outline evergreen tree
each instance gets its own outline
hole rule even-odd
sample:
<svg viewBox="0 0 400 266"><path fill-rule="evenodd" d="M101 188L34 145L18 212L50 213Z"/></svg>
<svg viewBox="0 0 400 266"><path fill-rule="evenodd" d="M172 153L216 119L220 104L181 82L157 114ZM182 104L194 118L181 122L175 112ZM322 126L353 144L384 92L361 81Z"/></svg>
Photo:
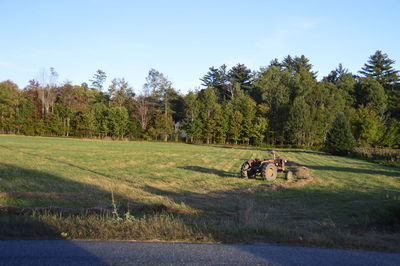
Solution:
<svg viewBox="0 0 400 266"><path fill-rule="evenodd" d="M338 113L345 112L347 118L351 120L352 130L358 145L367 147L372 146L399 147L400 121L400 87L398 71L393 69L394 61L389 59L387 55L377 50L362 70L363 77L355 77L344 68L341 64L319 83L316 78L316 72L312 72L312 66L306 56L294 57L288 56L281 61L273 60L269 66L253 73L244 64L237 64L228 71L225 64L218 68L211 67L202 80L205 89L183 95L172 87L171 82L161 73L151 68L147 78L143 93L135 97L129 85L123 78L112 80L108 93L103 90L103 84L106 78L104 71L98 70L89 84L77 86L67 82L61 86L56 84L57 73L51 67L50 74L43 70L37 82L32 79L23 91L10 81L0 82L0 133L11 133L35 135L57 135L97 137L161 139L168 140L173 136L178 140L180 127L184 129L188 142L233 143L259 144L266 140L272 144L295 144L312 146L324 144L330 128Z"/></svg>
<svg viewBox="0 0 400 266"><path fill-rule="evenodd" d="M93 137L93 136L96 132L96 119L93 113L94 112L87 112L85 113L80 113L78 119L77 119L79 123L76 125L76 129L79 135L87 137Z"/></svg>
<svg viewBox="0 0 400 266"><path fill-rule="evenodd" d="M291 91L290 94L292 100L299 96L304 96L308 94L312 94L316 87L318 83L312 72L311 72L305 68L300 68L298 72L294 75L294 79L290 87Z"/></svg>
<svg viewBox="0 0 400 266"><path fill-rule="evenodd" d="M168 89L168 99L172 117L175 123L177 123L181 122L184 118L184 97L177 91L173 88Z"/></svg>
<svg viewBox="0 0 400 266"><path fill-rule="evenodd" d="M311 131L311 127L313 127L311 112L310 107L306 102L303 97L299 97L294 100L292 107L291 106L289 113L289 117L285 125L285 130L288 141L293 144L302 145L307 145L309 141L309 134Z"/></svg>
<svg viewBox="0 0 400 266"><path fill-rule="evenodd" d="M239 96L237 97L233 103L234 104L234 108L240 112L243 116L243 120L241 128L241 139L243 143L250 144L250 140L254 137L254 129L253 125L255 121L257 109L256 108L256 102L249 96L241 92Z"/></svg>
<svg viewBox="0 0 400 266"><path fill-rule="evenodd" d="M193 143L197 139L201 137L202 129L202 124L199 117L200 111L200 103L198 99L198 94L194 92L190 91L184 98L184 114L183 127L187 135L187 141Z"/></svg>
<svg viewBox="0 0 400 266"><path fill-rule="evenodd" d="M336 84L340 78L341 77L345 74L348 74L348 69L344 68L342 64L340 63L338 67L334 70L331 71L328 76L327 76L323 78L323 81L328 82L330 82Z"/></svg>
<svg viewBox="0 0 400 266"><path fill-rule="evenodd" d="M251 142L255 145L260 145L263 141L265 137L268 126L268 122L266 118L262 117L256 116L253 122L252 132L251 136L253 141Z"/></svg>
<svg viewBox="0 0 400 266"><path fill-rule="evenodd" d="M383 51L377 50L374 55L370 56L368 61L359 73L363 74L366 77L371 77L379 82L385 89L389 89L391 86L396 84L399 80L399 72L392 67L395 61L390 59L387 54L381 53Z"/></svg>
<svg viewBox="0 0 400 266"><path fill-rule="evenodd" d="M294 59L289 55L281 61L283 62L281 63L277 63L276 61L270 62L275 65L279 65L279 66L282 70L286 70L295 75L295 74L300 72L300 70L304 70L311 73L312 77L315 79L317 75L317 72L315 72L311 71L313 66L314 65L310 64L309 59L302 55L299 57L296 56Z"/></svg>
<svg viewBox="0 0 400 266"><path fill-rule="evenodd" d="M0 133L13 133L14 121L17 106L18 106L19 97L19 93L18 86L10 80L0 82Z"/></svg>
<svg viewBox="0 0 400 266"><path fill-rule="evenodd" d="M215 120L215 113L218 108L217 95L213 88L208 88L199 92L199 99L201 103L201 110L200 115L202 122L203 126L203 137L208 145L212 140L215 135L215 129L217 124Z"/></svg>
<svg viewBox="0 0 400 266"><path fill-rule="evenodd" d="M109 133L110 131L112 137L122 139L125 135L127 131L128 121L128 113L125 107L111 107L109 110L108 118L109 128Z"/></svg>
<svg viewBox="0 0 400 266"><path fill-rule="evenodd" d="M340 155L344 155L353 150L355 146L355 140L351 132L350 126L348 121L344 113L340 112L333 123L331 129L328 131L325 143L325 148L329 153Z"/></svg>
<svg viewBox="0 0 400 266"><path fill-rule="evenodd" d="M346 102L346 106L350 106L349 107L354 105L356 101L355 96L356 81L354 77L351 73L345 73L341 75L340 75L335 84L341 93Z"/></svg>
<svg viewBox="0 0 400 266"><path fill-rule="evenodd" d="M304 97L306 102L310 108L310 118L312 122L312 125L309 129L307 136L308 136L307 145L319 145L324 143L327 131L328 131L338 112L340 112L344 110L345 101L344 101L343 97L334 84L325 82L319 82L315 87L311 94L310 92Z"/></svg>
<svg viewBox="0 0 400 266"><path fill-rule="evenodd" d="M400 148L400 121L399 121L395 119L391 119L389 122L385 132L382 137L380 141L380 145L392 148Z"/></svg>
<svg viewBox="0 0 400 266"><path fill-rule="evenodd" d="M174 127L174 123L171 115L167 114L167 115L160 113L155 116L154 122L155 130L156 130L158 135L164 140L162 141L167 141L169 136L173 133Z"/></svg>
<svg viewBox="0 0 400 266"><path fill-rule="evenodd" d="M356 114L352 123L354 134L355 139L356 139L359 146L365 147L378 146L382 141L382 137L386 129L384 122L383 115L379 115L371 106L359 106L357 110Z"/></svg>
<svg viewBox="0 0 400 266"><path fill-rule="evenodd" d="M269 123L268 140L272 143L282 143L285 141L283 135L284 125L288 118L287 114L290 106L291 98L290 100L291 88L293 82L292 77L290 72L281 70L275 66L271 66L261 70L256 77L254 84L255 87L253 96L257 103L265 105L268 109L268 117Z"/></svg>
<svg viewBox="0 0 400 266"><path fill-rule="evenodd" d="M95 119L95 123L94 124L96 135L97 135L101 138L108 136L109 132L109 118L108 120L109 114L109 108L103 103L97 103L92 106L91 112L92 112Z"/></svg>
<svg viewBox="0 0 400 266"><path fill-rule="evenodd" d="M103 70L99 69L98 69L91 80L88 80L91 82L91 86L94 90L101 91L102 91L104 82L106 81L107 76L105 72Z"/></svg>
<svg viewBox="0 0 400 266"><path fill-rule="evenodd" d="M228 117L223 110L223 106L222 106L218 104L216 107L212 117L212 119L216 122L215 127L214 134L214 138L216 142L224 144L226 142L229 124L228 123Z"/></svg>
<svg viewBox="0 0 400 266"><path fill-rule="evenodd" d="M389 91L388 92L388 110L391 116L399 121L400 121L400 84L399 84L395 87L394 87Z"/></svg>
<svg viewBox="0 0 400 266"><path fill-rule="evenodd" d="M202 78L200 79L203 83L201 84L207 88L211 88L214 89L217 94L218 100L219 103L224 102L223 101L231 99L233 95L232 91L232 87L229 82L229 78L226 65L222 65L218 69L213 67L209 68L209 70L206 75Z"/></svg>
<svg viewBox="0 0 400 266"><path fill-rule="evenodd" d="M239 84L241 91L242 89L245 93L250 94L252 90L253 86L252 81L252 75L251 70L247 68L244 64L237 64L235 67L234 65L230 71L229 69L228 75L231 85L232 86L236 86L234 85Z"/></svg>
<svg viewBox="0 0 400 266"><path fill-rule="evenodd" d="M34 135L35 117L35 108L34 104L31 99L25 96L20 99L20 103L16 111L15 118L15 123L17 134Z"/></svg>
<svg viewBox="0 0 400 266"><path fill-rule="evenodd" d="M383 114L387 109L387 96L385 93L384 89L380 83L370 77L365 78L361 78L359 82L356 87L356 93L357 101L358 105L370 106L375 112L379 114Z"/></svg>

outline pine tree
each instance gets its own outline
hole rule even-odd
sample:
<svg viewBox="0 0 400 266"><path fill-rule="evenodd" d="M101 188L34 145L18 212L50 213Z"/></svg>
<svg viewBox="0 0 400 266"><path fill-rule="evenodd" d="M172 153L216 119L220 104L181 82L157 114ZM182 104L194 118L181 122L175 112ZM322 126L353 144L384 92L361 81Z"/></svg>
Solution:
<svg viewBox="0 0 400 266"><path fill-rule="evenodd" d="M340 112L333 123L331 129L328 131L327 136L325 143L325 149L329 152L333 154L341 155L345 155L355 147L355 140L351 132L350 126L348 121L344 113Z"/></svg>
<svg viewBox="0 0 400 266"><path fill-rule="evenodd" d="M348 69L344 68L342 64L340 63L336 69L331 71L327 76L323 78L323 81L328 82L334 83L335 84L339 81L340 77L341 77L346 74L349 74Z"/></svg>
<svg viewBox="0 0 400 266"><path fill-rule="evenodd" d="M354 136L357 142L358 146L365 147L374 147L379 146L382 141L382 137L386 129L384 122L384 116L379 114L370 106L358 106L355 117L353 117L352 126Z"/></svg>
<svg viewBox="0 0 400 266"><path fill-rule="evenodd" d="M399 81L399 74L398 76L399 71L395 70L392 65L396 62L390 59L387 54L383 54L381 50L377 50L374 55L371 55L369 59L367 64L365 64L361 71L358 72L362 74L367 77L371 77L376 80L386 89L388 89Z"/></svg>
<svg viewBox="0 0 400 266"><path fill-rule="evenodd" d="M107 76L105 72L103 70L99 69L98 69L91 80L89 80L91 83L91 87L96 90L101 91L102 91L104 82L106 81Z"/></svg>
<svg viewBox="0 0 400 266"><path fill-rule="evenodd" d="M268 129L268 140L272 143L282 143L286 140L283 135L284 125L288 118L288 112L290 105L291 87L293 83L293 80L290 72L281 70L275 66L271 66L261 70L258 74L254 83L255 87L253 97L258 103L266 106L269 110L267 114L269 128Z"/></svg>
<svg viewBox="0 0 400 266"><path fill-rule="evenodd" d="M200 137L202 132L202 125L200 119L200 112L201 104L198 98L198 94L194 92L190 91L184 98L184 111L183 128L187 135L187 141L194 143L195 139Z"/></svg>
<svg viewBox="0 0 400 266"><path fill-rule="evenodd" d="M307 71L311 73L313 78L316 79L317 75L318 72L313 72L312 69L313 65L308 61L310 60L303 55L299 56L301 57L296 56L294 59L289 55L281 61L283 62L277 65L279 65L281 69L282 70L286 70L290 72L294 75L302 70L303 70ZM273 65L276 65L277 63L278 62L274 61L270 63Z"/></svg>
<svg viewBox="0 0 400 266"><path fill-rule="evenodd" d="M167 114L169 115L161 114L161 113L156 115L154 123L155 128L158 134L158 135L162 137L163 141L168 141L168 137L173 133L174 127L174 122L171 115Z"/></svg>
<svg viewBox="0 0 400 266"><path fill-rule="evenodd" d="M239 84L240 89L249 94L252 90L253 86L252 81L253 83L253 76L250 69L248 68L243 64L236 64L238 65L232 67L230 71L229 69L228 76L230 80L231 86L236 86L234 85ZM232 95L233 98L236 95ZM232 87L232 92L234 92L233 89Z"/></svg>
<svg viewBox="0 0 400 266"><path fill-rule="evenodd" d="M203 83L201 84L207 88L211 88L214 89L216 93L218 98L218 102L221 103L226 100L228 100L232 98L232 86L230 86L229 81L229 77L227 71L227 65L223 65L218 68L210 67L208 72L207 73L204 77L200 79Z"/></svg>
<svg viewBox="0 0 400 266"><path fill-rule="evenodd" d="M217 100L217 94L213 88L208 88L203 90L199 94L199 100L201 104L201 117L202 123L204 127L202 131L203 137L206 141L207 144L211 143L212 139L214 135L216 125L216 121L214 119L214 114L216 110L218 105Z"/></svg>
<svg viewBox="0 0 400 266"><path fill-rule="evenodd" d="M387 109L387 96L382 85L377 81L370 77L365 78L361 78L359 82L356 87L356 96L358 105L370 106L375 112L379 114L383 114Z"/></svg>
<svg viewBox="0 0 400 266"><path fill-rule="evenodd" d="M291 143L299 145L307 145L309 141L309 135L312 130L313 124L311 113L311 108L306 102L303 97L297 97L294 101L292 106L288 114L288 119L285 124L285 132L288 137L288 139Z"/></svg>
<svg viewBox="0 0 400 266"><path fill-rule="evenodd" d="M391 119L388 124L386 130L381 139L380 144L381 145L392 148L399 148L400 146L400 123L399 121L395 119Z"/></svg>

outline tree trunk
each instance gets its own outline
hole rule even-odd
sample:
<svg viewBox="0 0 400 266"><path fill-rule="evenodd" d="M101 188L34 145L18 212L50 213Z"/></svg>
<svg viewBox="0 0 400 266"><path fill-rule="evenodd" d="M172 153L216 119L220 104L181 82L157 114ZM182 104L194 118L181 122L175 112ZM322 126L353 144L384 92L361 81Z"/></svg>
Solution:
<svg viewBox="0 0 400 266"><path fill-rule="evenodd" d="M70 122L70 118L67 118L67 135L66 133L67 137L69 136Z"/></svg>

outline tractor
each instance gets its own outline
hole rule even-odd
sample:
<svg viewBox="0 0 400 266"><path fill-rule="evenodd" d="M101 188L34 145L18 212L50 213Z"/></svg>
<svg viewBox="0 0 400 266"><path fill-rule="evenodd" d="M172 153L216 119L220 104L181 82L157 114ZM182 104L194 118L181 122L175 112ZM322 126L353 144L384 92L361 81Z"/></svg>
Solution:
<svg viewBox="0 0 400 266"><path fill-rule="evenodd" d="M291 180L293 175L291 171L285 169L285 163L288 161L282 157L276 157L274 152L274 157L269 159L259 160L261 159L248 160L242 164L241 169L241 178L256 178L257 175L260 175L262 179L269 181L274 181L277 177L277 171L281 171L286 173L286 179Z"/></svg>

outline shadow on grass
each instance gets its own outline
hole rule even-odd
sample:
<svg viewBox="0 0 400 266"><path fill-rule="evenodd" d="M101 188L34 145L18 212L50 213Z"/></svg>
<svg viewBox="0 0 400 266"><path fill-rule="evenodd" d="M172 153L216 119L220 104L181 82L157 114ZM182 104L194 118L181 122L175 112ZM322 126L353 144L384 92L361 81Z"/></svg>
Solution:
<svg viewBox="0 0 400 266"><path fill-rule="evenodd" d="M71 228L60 226L61 220L72 216L57 211L57 201L52 198L46 208L30 208L40 201L47 200L42 196L57 192L86 192L87 194L81 193L89 198L91 193L95 193L103 195L109 194L109 192L102 190L95 186L67 180L63 178L46 172L23 168L10 164L0 163L0 198L5 195L7 196L7 191L3 191L7 184L17 184L21 186L16 190L8 192L18 194L18 198L12 199L20 206L26 206L24 207L12 206L0 204L0 240L66 240L69 236L67 232ZM63 242L63 247L69 250L73 250L81 255L86 259L90 259L91 263L98 265L106 265L100 258L70 241ZM61 263L61 261L57 262L56 256L41 258L41 263L48 264L54 264ZM21 249L21 255L26 247L22 242L20 246L14 241L16 250ZM29 264L29 258L20 258L19 262L23 264ZM2 252L2 256L5 257L9 256L8 249ZM71 209L79 209L79 202L76 203ZM33 193L25 195L24 197L24 192ZM78 228L78 230L85 230L85 228ZM111 202L110 198L107 202ZM32 195L36 197L31 198Z"/></svg>
<svg viewBox="0 0 400 266"><path fill-rule="evenodd" d="M181 167L177 167L177 168L186 170L191 171L209 174L214 174L220 177L225 177L223 178L232 177L237 177L239 176L238 173L235 173L217 169L213 168L207 168L199 166L183 166Z"/></svg>
<svg viewBox="0 0 400 266"><path fill-rule="evenodd" d="M374 198L376 194L356 192L349 189L338 193L313 190L294 190L272 191L264 194L238 193L234 191L221 191L205 193L198 193L190 191L170 191L152 186L147 186L143 189L153 195L162 195L170 199L172 203L179 205L180 203L204 213L204 216L199 215L199 221L196 214L179 214L188 229L196 231L199 223L203 217L208 215L213 216L207 222L204 233L212 235L214 241L226 242L230 240L237 241L241 238L269 240L276 236L273 240L277 240L281 237L285 238L285 232L280 235L263 227L257 228L257 220L260 213L272 218L268 218L273 222L284 224L282 220L273 220L276 213L285 215L290 218L290 225L294 228L301 227L301 223L311 223L317 219L315 214L323 216L326 211L324 204L338 204L337 208L345 215L349 216L345 222L335 220L337 216L333 215L337 228L346 228L349 224L351 212L358 214L364 223L363 231L373 230L365 224L365 216L368 212L360 212L358 207L361 203L365 210L372 206L380 208L382 202ZM27 186L20 188L24 191L30 191L35 190L53 192L77 191L99 193L110 193L95 186L67 180L61 177L45 172L22 168L8 164L0 164L0 174L5 183L18 182L23 185L25 181ZM35 237L44 238L60 238L62 231L56 229L29 216L31 220L21 221L19 226L15 227L12 216L4 215L12 220L0 224L0 235L4 232L4 237L9 236L11 231L23 238ZM185 166L180 168L189 171L214 174L222 178L234 177L239 174L222 170L197 166ZM101 176L118 180L118 178L71 163L37 154L28 154L67 165L74 168L87 171ZM311 168L319 170L356 171L356 173L371 172L363 169L352 169L337 167L339 169L330 169L328 165L324 169ZM20 205L29 206L30 199L18 199ZM387 171L376 170L375 174L397 176ZM31 222L38 232L24 229ZM124 200L122 204L133 205L137 203L133 200ZM284 201L283 194L293 198L290 202ZM111 197L102 203L111 205ZM345 205L342 201L343 197L348 200ZM225 224L221 224L220 220L229 221ZM322 217L318 222L326 222ZM129 228L125 237L129 238ZM90 203L99 204L93 199ZM308 152L320 155L320 152ZM213 190L208 187L203 190ZM288 238L282 241L287 243ZM303 211L305 207L310 210ZM237 235L232 238L230 234ZM296 224L297 218L300 225ZM160 207L160 211L166 210ZM289 240L299 243L297 236L297 241ZM191 219L185 217L196 217ZM361 202L352 202L357 200Z"/></svg>
<svg viewBox="0 0 400 266"><path fill-rule="evenodd" d="M322 223L325 219L326 203L342 205L336 207L345 206L348 210L343 215L349 216L358 211L360 223L356 224L358 229L363 222L363 232L375 229L380 221L373 220L366 227L364 217L368 214L371 207L370 199L372 194L358 192L354 192L348 203L342 203L341 198L350 196L349 191L335 193L324 191L309 190L305 191L288 189L281 191L271 191L264 195L226 190L204 193L188 191L168 191L155 186L146 186L142 190L154 195L167 197L174 204L183 204L194 210L198 210L199 214L188 212L170 213L169 223L179 221L183 227L172 224L173 230L189 230L189 235L184 236L191 240L196 240L198 235L205 236L217 242L269 241L287 243L299 244L299 237L308 234L297 227L296 222L302 223L316 220ZM106 194L108 192L95 186L67 180L61 177L44 172L0 163L1 182L27 183L26 191L30 190L54 192L54 186L59 183L57 191L80 191L86 193L88 198L92 198L89 192ZM40 220L40 215L20 215L10 214L0 208L0 239L39 239L63 239L63 233L70 228L52 227L52 220L46 221ZM96 224L86 223L83 216L84 227L78 228L74 224L70 224L74 230L101 232L113 229L110 233L105 232L103 237L93 236L91 238L104 238L113 239L117 238L126 239L134 239L137 230L158 230L151 239L182 240L186 238L176 238L175 231L164 233L168 226L164 219L157 220L157 224L147 225L145 221L141 227L134 229L132 223L121 224L116 220L112 222L105 220ZM354 221L352 217L347 217L345 222L340 222L336 215L332 216L336 224L332 230L340 230L349 226L349 220ZM386 219L389 226L398 220L390 220L391 213L387 214L381 212L380 219ZM31 198L18 198L20 205L29 206ZM122 206L138 204L133 200L126 200L117 202ZM147 217L169 210L165 208L151 209L153 212ZM59 218L52 216L48 219L56 219L56 225L63 222L64 217L60 213ZM210 169L196 167L188 170L205 172L209 173ZM231 175L227 172L221 171L214 172L223 178ZM70 215L66 217L70 223L74 223L78 218ZM283 198L288 197L296 198L294 202L287 203ZM111 199L105 199L102 203L111 205ZM386 209L374 203L375 210ZM308 211L298 210L300 206L307 206ZM327 245L322 242L315 242L309 241L314 244ZM97 199L92 199L91 204L98 204ZM293 226L297 230L287 230L289 226ZM289 222L288 226L281 226L285 221ZM354 202L358 198L362 203ZM364 211L360 212L360 203ZM144 214L139 211L135 215ZM53 206L58 203L54 200Z"/></svg>
<svg viewBox="0 0 400 266"><path fill-rule="evenodd" d="M155 195L164 196L168 197L173 201L177 203L181 203L194 209L199 211L204 214L210 214L224 215L228 213L231 217L231 218L235 219L236 212L240 203L240 194L236 194L234 190L221 191L206 193L205 194L182 190L178 192L161 189L154 186L146 185L142 189L145 191ZM224 239L218 239L222 241Z"/></svg>
<svg viewBox="0 0 400 266"><path fill-rule="evenodd" d="M0 211L0 240L25 239L57 239L55 240L65 239L57 229L51 226L40 221L34 217L26 215L8 215Z"/></svg>
<svg viewBox="0 0 400 266"><path fill-rule="evenodd" d="M347 167L327 166L311 165L307 165L310 169L328 171L338 171L352 173L362 174L379 175L391 176L396 177L400 177L400 170L399 168L396 172L394 167L393 170L395 171L387 171L368 169L349 168Z"/></svg>
<svg viewBox="0 0 400 266"><path fill-rule="evenodd" d="M273 190L264 195L255 193L232 190L217 191L204 194L187 191L170 191L147 185L142 189L156 195L165 196L178 203L182 203L201 212L206 215L212 215L216 225L220 224L220 220L228 219L231 223L225 223L229 226L221 230L237 236L234 240L238 241L238 235L244 241L264 238L267 241L278 241L298 243L295 238L303 234L314 234L322 236L320 244L331 242L331 245L336 246L328 239L323 239L329 234L337 235L338 239L345 238L347 234L366 234L378 231L384 233L391 232L400 233L400 218L399 207L396 201L396 193L392 193L391 198L387 198L387 191L381 190L362 192L348 190L335 192L322 190L310 190L300 191L296 189L288 189L277 191ZM216 233L214 237L223 242L229 241L229 236L218 238L221 234ZM308 228L307 224L315 224L318 229ZM400 251L400 246L396 245L395 249ZM209 232L213 232L212 226ZM303 209L305 205L308 209Z"/></svg>
<svg viewBox="0 0 400 266"><path fill-rule="evenodd" d="M54 216L67 217L71 215L100 215L112 217L114 209L117 209L123 212L129 211L141 213L154 213L167 211L167 208L161 204L146 204L139 202L124 195L114 194L93 184L82 183L71 180L49 173L32 169L28 169L9 164L0 163L0 198L5 203L0 205L0 215L1 219L0 228L0 239L11 238L21 239L32 238L43 238L60 239L61 230L56 230L43 223L38 222L36 218L43 215L51 220ZM112 205L115 198L115 207Z"/></svg>

